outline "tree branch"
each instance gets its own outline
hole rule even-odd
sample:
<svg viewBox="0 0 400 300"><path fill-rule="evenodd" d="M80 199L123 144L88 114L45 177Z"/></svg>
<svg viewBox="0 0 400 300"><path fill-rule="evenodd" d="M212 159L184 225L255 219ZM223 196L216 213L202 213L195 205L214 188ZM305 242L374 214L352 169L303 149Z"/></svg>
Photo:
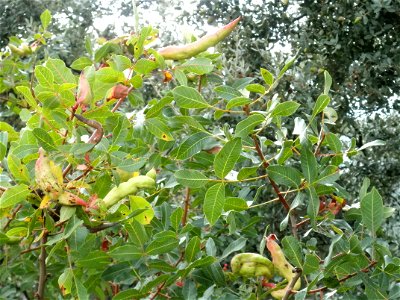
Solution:
<svg viewBox="0 0 400 300"><path fill-rule="evenodd" d="M365 268L360 270L360 272L368 273L372 267L374 267L377 263L377 261L371 261L371 263ZM321 292L326 290L329 288L326 286L325 286L312 290L308 291L308 294L313 294ZM350 274L349 274L339 280L339 283L342 283L351 278L357 275L359 272L355 272Z"/></svg>
<svg viewBox="0 0 400 300"><path fill-rule="evenodd" d="M184 210L182 220L182 227L184 227L185 226L187 222L188 212L190 204L190 188L186 188L186 191L184 205Z"/></svg>
<svg viewBox="0 0 400 300"><path fill-rule="evenodd" d="M36 298L40 300L44 300L45 298L44 296L47 277L46 262L46 255L47 257L46 249L45 245L47 241L48 232L46 228L42 229L44 230L43 235L41 241L41 250L38 261L39 261L39 278L38 287L36 295Z"/></svg>
<svg viewBox="0 0 400 300"><path fill-rule="evenodd" d="M299 268L295 268L294 272L296 273L289 284L286 289L286 292L282 300L288 300L288 299L291 294L292 290L294 287L296 283L300 277L302 273L302 270Z"/></svg>

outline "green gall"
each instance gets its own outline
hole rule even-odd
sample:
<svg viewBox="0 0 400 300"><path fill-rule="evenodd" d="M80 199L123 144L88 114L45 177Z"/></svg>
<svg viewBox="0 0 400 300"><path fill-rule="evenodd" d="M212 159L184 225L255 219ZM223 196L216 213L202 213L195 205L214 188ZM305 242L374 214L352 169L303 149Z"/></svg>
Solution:
<svg viewBox="0 0 400 300"><path fill-rule="evenodd" d="M192 43L180 46L169 46L161 49L157 51L164 59L175 60L180 60L190 58L195 56L200 53L205 51L209 48L214 46L227 37L234 29L242 17L239 17L234 20L228 24L214 32L206 34L205 36Z"/></svg>
<svg viewBox="0 0 400 300"><path fill-rule="evenodd" d="M106 207L106 208L110 207L129 195L133 195L137 193L138 189L151 188L155 188L155 181L152 177L140 175L132 178L127 181L122 183L116 187L113 188L104 198L99 205Z"/></svg>
<svg viewBox="0 0 400 300"><path fill-rule="evenodd" d="M272 262L267 258L259 254L251 253L242 253L234 256L231 261L231 266L233 273L245 277L252 277L263 276L267 279L272 278L274 273L274 266Z"/></svg>

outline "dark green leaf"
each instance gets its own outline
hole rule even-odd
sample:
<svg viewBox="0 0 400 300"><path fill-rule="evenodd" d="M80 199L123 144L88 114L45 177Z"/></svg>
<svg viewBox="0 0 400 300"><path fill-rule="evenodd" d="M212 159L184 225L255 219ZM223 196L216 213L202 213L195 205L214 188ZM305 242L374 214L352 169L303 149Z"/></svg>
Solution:
<svg viewBox="0 0 400 300"><path fill-rule="evenodd" d="M222 179L231 171L239 158L242 150L242 145L241 138L235 138L224 145L224 146L218 153L215 157L214 164L214 169L217 176Z"/></svg>
<svg viewBox="0 0 400 300"><path fill-rule="evenodd" d="M316 218L318 214L319 210L319 199L314 187L313 186L309 186L306 190L307 196L308 196L308 200L307 213L310 218L311 223L314 228L316 225Z"/></svg>
<svg viewBox="0 0 400 300"><path fill-rule="evenodd" d="M195 154L199 152L209 145L210 141L210 135L203 132L199 132L190 136L181 144L177 150L176 155L176 159L183 160L187 159L191 157Z"/></svg>
<svg viewBox="0 0 400 300"><path fill-rule="evenodd" d="M185 259L187 262L191 262L195 260L196 256L196 255L200 250L200 238L196 236L194 236L188 243L185 250Z"/></svg>
<svg viewBox="0 0 400 300"><path fill-rule="evenodd" d="M245 247L246 245L247 239L243 237L240 237L240 238L230 243L224 250L220 258L220 260L221 260L229 256L231 253L239 251Z"/></svg>
<svg viewBox="0 0 400 300"><path fill-rule="evenodd" d="M297 267L301 268L302 266L303 259L301 246L299 242L295 237L291 236L285 236L282 241L282 245L284 250L284 252L290 262L294 264Z"/></svg>
<svg viewBox="0 0 400 300"><path fill-rule="evenodd" d="M198 171L194 170L178 170L180 171L176 171L174 175L178 182L182 185L192 188L198 188L202 187L207 183L209 179L202 173Z"/></svg>
<svg viewBox="0 0 400 300"><path fill-rule="evenodd" d="M40 146L47 152L56 151L57 149L54 142L52 138L47 132L47 131L41 128L34 128L32 132L37 139Z"/></svg>
<svg viewBox="0 0 400 300"><path fill-rule="evenodd" d="M141 248L133 244L125 244L125 245L117 247L107 253L111 256L111 257L119 261L128 261L138 259L144 255Z"/></svg>
<svg viewBox="0 0 400 300"><path fill-rule="evenodd" d="M238 123L235 130L235 137L239 137L244 138L248 136L254 129L254 128L265 120L264 116L260 114L253 114Z"/></svg>
<svg viewBox="0 0 400 300"><path fill-rule="evenodd" d="M224 183L217 183L208 189L205 195L204 203L203 208L204 213L207 219L211 225L214 225L222 214L225 201L225 187Z"/></svg>
<svg viewBox="0 0 400 300"><path fill-rule="evenodd" d="M272 165L268 167L267 172L271 179L273 179L276 183L288 186L297 188L301 183L301 177L302 177L300 172L292 167L286 166Z"/></svg>
<svg viewBox="0 0 400 300"><path fill-rule="evenodd" d="M301 161L301 166L303 174L306 180L310 183L314 182L317 176L318 168L317 161L314 155L308 148L308 147L303 146L301 150L301 155L300 159Z"/></svg>
<svg viewBox="0 0 400 300"><path fill-rule="evenodd" d="M362 221L364 226L371 230L374 235L384 221L384 215L383 217L384 209L382 198L377 190L374 188L362 198L360 203L361 207Z"/></svg>
<svg viewBox="0 0 400 300"><path fill-rule="evenodd" d="M158 234L157 239L152 241L147 247L145 252L149 255L157 255L161 254L166 253L177 248L179 243L177 239L176 238L175 233L169 232L171 231L168 231L164 232L160 233L162 234Z"/></svg>

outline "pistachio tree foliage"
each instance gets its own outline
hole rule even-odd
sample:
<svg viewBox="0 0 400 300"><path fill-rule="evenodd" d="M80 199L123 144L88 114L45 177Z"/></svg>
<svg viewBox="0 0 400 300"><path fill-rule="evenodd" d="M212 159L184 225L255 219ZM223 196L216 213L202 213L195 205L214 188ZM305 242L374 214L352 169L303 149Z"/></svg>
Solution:
<svg viewBox="0 0 400 300"><path fill-rule="evenodd" d="M381 144L377 141L357 147L354 138L340 139L334 130L338 117L331 103L332 77L325 70L320 91L310 107L279 96L276 92L281 80L291 75L294 59L289 59L277 73L261 68L259 72L263 81L255 84L253 76L228 80L221 71L221 54L193 51L193 45L172 48L190 52L192 56L179 61L180 53L164 59L165 52L151 49L146 46L156 38L158 32L149 26L129 35L107 41L101 45L86 43L86 52L68 67L62 60L49 56L42 60L34 59L44 48L51 15L47 9L41 16L41 29L31 44L6 50L1 57L1 77L14 79L4 96L8 108L19 115L23 126L19 131L5 122L0 122L0 263L0 297L7 299L71 299L107 298L118 299L329 299L333 297L365 299L399 299L400 259L393 256L380 225L394 212L385 204L377 189L365 179L355 198L340 185L341 165L369 146ZM144 82L159 77L164 86L158 98L144 99L140 91ZM211 34L205 42L210 47L219 41Z"/></svg>

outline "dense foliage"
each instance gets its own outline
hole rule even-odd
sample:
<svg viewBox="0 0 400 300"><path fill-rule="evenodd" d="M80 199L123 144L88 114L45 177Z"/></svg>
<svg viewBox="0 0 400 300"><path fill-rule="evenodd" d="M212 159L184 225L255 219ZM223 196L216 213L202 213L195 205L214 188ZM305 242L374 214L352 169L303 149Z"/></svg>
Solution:
<svg viewBox="0 0 400 300"><path fill-rule="evenodd" d="M204 52L184 61L166 61L158 52L147 47L158 33L150 27L144 27L139 32L98 45L86 44L87 53L68 66L56 57L33 60L43 49L51 19L50 11L41 14L41 31L34 42L37 48L6 50L1 59L1 77L14 79L6 89L5 102L9 109L19 115L21 129L16 129L5 122L0 122L0 213L0 239L1 251L0 298L70 298L88 299L89 295L102 299L209 299L320 298L395 299L399 297L400 259L394 256L381 228L382 224L393 212L383 201L378 191L365 179L355 198L340 183L341 170L356 155L371 146L381 145L380 140L357 146L354 137L341 138L335 132L335 125L340 119L331 104L332 77L324 70L319 94L307 105L283 98L276 91L282 80L295 74L291 70L295 59L290 59L275 73L261 67L259 83L252 77L223 77L220 54ZM163 87L158 98L147 99L140 93L143 83L157 77ZM273 233L279 238L282 251ZM319 244L330 244L327 249Z"/></svg>

